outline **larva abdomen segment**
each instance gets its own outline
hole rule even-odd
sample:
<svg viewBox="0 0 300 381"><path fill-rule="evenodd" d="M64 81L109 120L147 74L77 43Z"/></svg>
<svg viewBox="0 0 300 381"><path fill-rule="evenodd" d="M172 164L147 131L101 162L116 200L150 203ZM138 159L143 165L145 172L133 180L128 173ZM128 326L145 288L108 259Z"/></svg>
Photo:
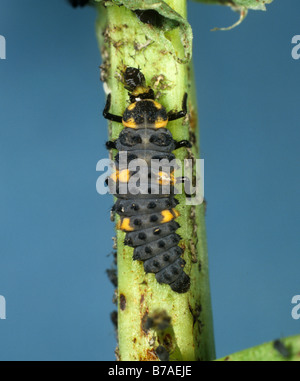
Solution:
<svg viewBox="0 0 300 381"><path fill-rule="evenodd" d="M176 269L178 269L179 274L176 278L176 275L174 281L169 283L168 279L172 278L173 281L173 278L171 274L169 277L169 272L175 271L174 270L174 265L169 266L157 273L155 277L159 284L160 283L166 283L170 285L171 289L175 292L180 293L184 293L188 291L190 287L190 279L188 275L183 271L183 268L186 262L182 259L180 257L181 261Z"/></svg>
<svg viewBox="0 0 300 381"><path fill-rule="evenodd" d="M171 152L176 148L176 143L174 140L170 131L164 128L157 130L150 129L134 130L131 128L124 128L121 132L116 142L116 148L120 151L125 151L142 150L146 145L148 150L153 151L167 152Z"/></svg>
<svg viewBox="0 0 300 381"><path fill-rule="evenodd" d="M151 168L151 160L156 160L160 161L163 160L171 162L175 159L175 155L171 153L167 152L163 152L155 150L150 150L141 149L137 150L135 150L129 151L128 155L123 154L128 151L118 151L123 153L121 155L119 152L115 157L115 163L117 167L121 164L126 164L126 167L128 167L130 161L137 159L143 159L149 168Z"/></svg>
<svg viewBox="0 0 300 381"><path fill-rule="evenodd" d="M168 266L174 262L180 257L183 252L183 249L178 246L175 246L168 250L167 250L160 254L158 254L144 261L144 269L146 273L156 273Z"/></svg>
<svg viewBox="0 0 300 381"><path fill-rule="evenodd" d="M159 212L164 209L173 208L179 203L174 197L166 197L158 199L156 198L151 198L146 200L142 198L136 198L133 200L128 199L126 200L122 199L118 199L114 205L113 210L121 216L127 217L153 213Z"/></svg>
<svg viewBox="0 0 300 381"><path fill-rule="evenodd" d="M121 217L117 225L117 228L126 232L134 231L138 231L152 227L156 227L156 230L154 232L158 237L160 233L160 228L155 226L169 222L174 219L178 217L179 213L174 209L167 209L160 212L142 215L137 216L125 217Z"/></svg>
<svg viewBox="0 0 300 381"><path fill-rule="evenodd" d="M146 244L138 246L134 249L133 258L135 260L145 261L157 255L159 255L165 252L175 246L176 248L179 242L180 242L181 238L178 234L174 233L172 233L158 240L150 242Z"/></svg>
<svg viewBox="0 0 300 381"><path fill-rule="evenodd" d="M152 228L143 229L139 231L127 232L124 242L127 245L133 247L137 247L145 244L151 242L159 240L164 237L175 232L179 228L179 224L173 220L169 222ZM155 230L159 227L160 231L159 238L157 235ZM162 243L160 244L164 247Z"/></svg>

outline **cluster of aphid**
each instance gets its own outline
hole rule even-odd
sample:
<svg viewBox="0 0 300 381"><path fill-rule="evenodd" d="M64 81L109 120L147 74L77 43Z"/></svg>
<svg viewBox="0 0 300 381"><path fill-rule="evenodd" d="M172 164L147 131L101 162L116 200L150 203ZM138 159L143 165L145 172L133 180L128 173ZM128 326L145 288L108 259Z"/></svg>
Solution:
<svg viewBox="0 0 300 381"><path fill-rule="evenodd" d="M188 291L190 284L190 278L183 270L185 263L182 257L183 250L178 244L181 238L176 232L180 225L175 220L179 214L175 208L178 202L174 196L174 190L175 180L173 175L174 169L170 164L175 157L172 151L181 147L191 147L190 142L183 140L178 142L174 140L170 131L166 128L168 121L176 120L185 116L187 112L187 94L184 95L181 111L167 113L165 108L154 100L154 93L151 88L145 86L145 77L138 68L127 67L124 73L125 88L129 91L130 104L125 110L122 116L109 113L111 98L109 94L103 113L104 117L112 121L122 123L124 127L116 141L109 141L106 145L108 149L116 149L120 152L114 157L116 170L108 179L116 186L114 194L118 199L113 207L113 211L121 217L116 228L126 232L125 244L134 248L133 259L144 262L145 273L154 273L158 282L169 284L172 290L179 293ZM130 161L142 158L148 165L147 192L139 193L141 188L131 188L130 192L123 194L119 191L121 185L128 183L133 173L129 172ZM154 184L151 169L151 160L164 160L164 167L169 165L169 171L159 171ZM121 167L120 154L126 152L126 167ZM159 192L153 195L152 190L154 185L159 187ZM170 193L164 193L164 186L170 184Z"/></svg>

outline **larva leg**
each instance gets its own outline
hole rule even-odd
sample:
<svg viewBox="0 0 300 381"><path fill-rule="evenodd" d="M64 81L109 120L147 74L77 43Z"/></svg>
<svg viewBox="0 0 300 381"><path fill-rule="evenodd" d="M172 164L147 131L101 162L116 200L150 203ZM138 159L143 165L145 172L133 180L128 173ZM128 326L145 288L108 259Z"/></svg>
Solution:
<svg viewBox="0 0 300 381"><path fill-rule="evenodd" d="M109 111L111 104L111 94L108 94L106 104L103 111L103 117L107 119L115 122L122 123L122 116L120 116L109 113Z"/></svg>
<svg viewBox="0 0 300 381"><path fill-rule="evenodd" d="M182 110L178 112L175 113L171 112L168 113L168 121L171 121L179 119L183 117L187 114L187 98L188 94L186 92L183 97L182 106Z"/></svg>

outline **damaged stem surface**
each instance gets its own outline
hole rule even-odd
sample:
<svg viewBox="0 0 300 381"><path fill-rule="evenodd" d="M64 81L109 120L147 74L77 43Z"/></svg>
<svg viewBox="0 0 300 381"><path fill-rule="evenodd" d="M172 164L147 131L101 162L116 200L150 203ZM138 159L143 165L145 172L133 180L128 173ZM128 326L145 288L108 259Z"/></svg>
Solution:
<svg viewBox="0 0 300 381"><path fill-rule="evenodd" d="M205 208L204 204L194 206L186 205L184 193L177 196L179 203L175 209L181 214L176 220L181 227L176 232L183 238L178 245L184 249L185 271L191 278L191 285L188 292L180 294L175 292L168 285L157 283L154 274L145 274L142 261L132 261L133 248L124 245L125 232L118 230L117 237L118 289L117 293L118 307L118 343L117 358L122 361L172 360L183 361L213 360L215 356L209 284L207 255L204 218ZM191 67L191 52L192 36L190 27L186 20L186 0L181 0L160 2L156 0L138 1L113 1L100 2L97 6L99 14L97 25L97 33L103 61L101 74L106 94L111 93L111 114L121 115L129 104L128 93L124 88L121 73L128 67L140 68L146 79L146 83L153 88L157 100L168 110L180 111L184 94L188 92L188 113L185 118L170 122L167 126L176 141L189 140L192 144L192 148L180 148L173 152L179 160L199 158L199 145L193 75ZM109 140L116 140L123 128L121 123L109 122ZM163 323L155 322L162 317ZM118 151L112 150L113 156Z"/></svg>

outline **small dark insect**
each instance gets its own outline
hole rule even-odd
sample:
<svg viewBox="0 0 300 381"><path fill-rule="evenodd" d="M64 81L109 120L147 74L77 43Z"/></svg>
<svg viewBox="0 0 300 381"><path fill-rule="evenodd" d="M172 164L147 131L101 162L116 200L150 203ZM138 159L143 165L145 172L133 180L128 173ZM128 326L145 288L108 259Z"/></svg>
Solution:
<svg viewBox="0 0 300 381"><path fill-rule="evenodd" d="M72 6L75 8L79 6L82 7L88 4L89 2L89 0L68 0L68 1L71 5Z"/></svg>
<svg viewBox="0 0 300 381"><path fill-rule="evenodd" d="M120 304L120 308L123 312L126 308L126 299L125 295L121 293L119 296Z"/></svg>
<svg viewBox="0 0 300 381"><path fill-rule="evenodd" d="M162 27L163 23L163 16L160 15L157 11L153 10L135 10L134 12L140 20L143 23L152 25L158 28Z"/></svg>
<svg viewBox="0 0 300 381"><path fill-rule="evenodd" d="M118 283L117 270L114 268L110 269L107 269L106 272L109 279L113 285L113 286L117 287Z"/></svg>
<svg viewBox="0 0 300 381"><path fill-rule="evenodd" d="M167 350L161 345L159 345L156 349L155 351L160 361L169 361L169 354Z"/></svg>
<svg viewBox="0 0 300 381"><path fill-rule="evenodd" d="M127 67L124 73L123 74L124 82L125 82L124 86L128 91L129 89L129 97L131 102L134 103L136 100L136 94L140 95L139 96L139 99L150 99L154 100L154 94L153 90L149 87L145 87L145 78L143 74L140 70L141 69L131 67ZM143 91L139 91L139 89L141 90Z"/></svg>
<svg viewBox="0 0 300 381"><path fill-rule="evenodd" d="M283 342L278 339L276 339L273 343L273 345L274 349L278 351L284 358L288 358L290 356L290 352L288 348L287 348Z"/></svg>
<svg viewBox="0 0 300 381"><path fill-rule="evenodd" d="M125 86L124 86L127 90L132 91L138 86L144 86L145 84L145 78L143 74L139 69L131 67L127 67L123 75L124 75Z"/></svg>
<svg viewBox="0 0 300 381"><path fill-rule="evenodd" d="M147 318L145 325L145 329L148 330L152 328L159 330L164 330L169 327L171 320L171 318L164 309L160 311L155 311L152 315Z"/></svg>
<svg viewBox="0 0 300 381"><path fill-rule="evenodd" d="M117 329L118 323L118 313L115 309L114 311L112 311L110 315L111 321L113 324L115 328L116 329Z"/></svg>

